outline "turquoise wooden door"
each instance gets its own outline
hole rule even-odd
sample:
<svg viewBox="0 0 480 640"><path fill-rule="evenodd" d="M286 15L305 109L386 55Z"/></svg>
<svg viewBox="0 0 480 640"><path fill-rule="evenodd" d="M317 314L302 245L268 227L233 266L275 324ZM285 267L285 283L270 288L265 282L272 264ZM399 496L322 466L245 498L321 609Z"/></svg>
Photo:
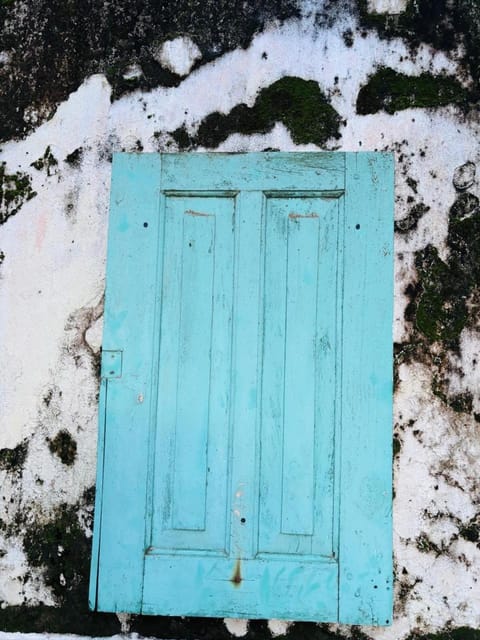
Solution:
<svg viewBox="0 0 480 640"><path fill-rule="evenodd" d="M389 624L391 617L391 351L393 173L391 156L384 154L274 154L116 155L113 168L102 369L98 482L90 601L97 610L162 614L333 621L360 624Z"/></svg>

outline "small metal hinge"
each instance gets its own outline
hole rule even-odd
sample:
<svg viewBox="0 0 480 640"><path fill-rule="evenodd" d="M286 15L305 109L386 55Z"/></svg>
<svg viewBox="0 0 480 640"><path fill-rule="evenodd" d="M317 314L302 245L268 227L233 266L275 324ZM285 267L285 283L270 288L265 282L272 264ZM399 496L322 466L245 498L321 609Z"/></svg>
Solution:
<svg viewBox="0 0 480 640"><path fill-rule="evenodd" d="M101 376L103 378L109 379L110 378L120 378L122 374L122 351L107 350L103 350L102 353Z"/></svg>

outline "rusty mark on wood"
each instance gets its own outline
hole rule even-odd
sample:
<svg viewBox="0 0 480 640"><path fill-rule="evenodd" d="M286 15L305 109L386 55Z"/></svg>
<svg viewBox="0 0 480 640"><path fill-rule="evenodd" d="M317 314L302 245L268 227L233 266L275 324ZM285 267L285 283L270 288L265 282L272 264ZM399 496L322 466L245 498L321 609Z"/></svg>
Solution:
<svg viewBox="0 0 480 640"><path fill-rule="evenodd" d="M237 559L234 570L234 572L230 580L230 581L234 586L235 587L239 587L242 581L241 570L241 563L240 559Z"/></svg>
<svg viewBox="0 0 480 640"><path fill-rule="evenodd" d="M197 217L213 217L213 214L204 213L202 212L198 212L190 209L185 211L185 215L189 215Z"/></svg>
<svg viewBox="0 0 480 640"><path fill-rule="evenodd" d="M320 217L315 213L307 214L300 214L292 212L288 215L290 219L307 218L311 219Z"/></svg>

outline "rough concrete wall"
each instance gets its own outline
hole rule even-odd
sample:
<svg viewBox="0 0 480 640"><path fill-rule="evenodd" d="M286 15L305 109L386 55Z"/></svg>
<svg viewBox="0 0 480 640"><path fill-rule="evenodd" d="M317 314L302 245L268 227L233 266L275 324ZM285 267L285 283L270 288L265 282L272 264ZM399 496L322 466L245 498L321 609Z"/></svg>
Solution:
<svg viewBox="0 0 480 640"><path fill-rule="evenodd" d="M219 2L200 0L160 3L153 0L108 3L50 0L0 0L0 140L0 274L1 378L0 483L0 629L66 631L106 635L125 628L166 638L229 638L232 634L258 638L287 634L290 638L367 638L399 640L407 637L480 638L480 613L480 366L480 213L477 175L479 126L480 10L476 0L269 1ZM110 163L113 150L166 151L179 149L231 151L288 150L393 150L396 157L396 219L394 488L395 616L392 628L349 628L300 624L133 617L87 613L86 594L93 508L99 351L101 338Z"/></svg>

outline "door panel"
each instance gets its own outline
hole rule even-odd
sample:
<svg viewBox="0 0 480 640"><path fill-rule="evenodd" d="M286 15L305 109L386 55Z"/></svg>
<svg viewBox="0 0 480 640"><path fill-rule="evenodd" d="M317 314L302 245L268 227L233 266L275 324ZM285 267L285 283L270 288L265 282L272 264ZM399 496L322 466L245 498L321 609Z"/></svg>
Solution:
<svg viewBox="0 0 480 640"><path fill-rule="evenodd" d="M391 260L393 175L390 155L381 154L273 154L120 154L115 157L112 184L102 378L97 492L90 603L96 610L169 615L223 616L386 624L391 617Z"/></svg>
<svg viewBox="0 0 480 640"><path fill-rule="evenodd" d="M228 473L233 299L233 273L235 198L220 196L199 197L178 195L165 197L165 227L163 247L163 278L161 284L159 375L155 451L153 474L154 495L152 503L153 515L151 546L156 548L225 551Z"/></svg>
<svg viewBox="0 0 480 640"><path fill-rule="evenodd" d="M267 198L266 217L264 280L264 340L262 364L262 412L260 512L259 552L334 556L333 537L335 402L337 366L340 349L336 339L337 307L337 247L339 240L339 217L340 199L313 197L303 193L301 197Z"/></svg>

